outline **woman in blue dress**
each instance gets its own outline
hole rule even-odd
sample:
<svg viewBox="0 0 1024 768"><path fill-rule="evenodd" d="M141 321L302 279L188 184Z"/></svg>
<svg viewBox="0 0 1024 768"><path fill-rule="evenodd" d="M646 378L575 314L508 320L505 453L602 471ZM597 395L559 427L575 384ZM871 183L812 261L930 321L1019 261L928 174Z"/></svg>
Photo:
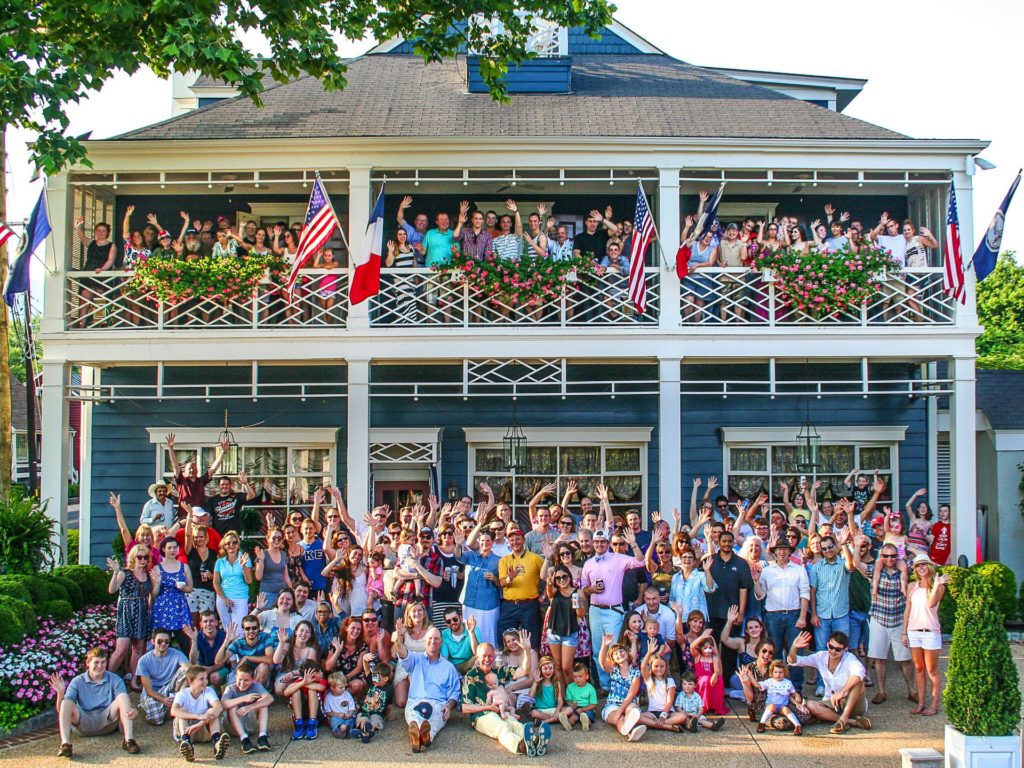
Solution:
<svg viewBox="0 0 1024 768"><path fill-rule="evenodd" d="M715 298L717 283L713 278L696 274L700 270L712 268L719 266L719 249L712 232L708 231L697 240L697 233L691 234L690 230L694 225L694 218L688 215L682 237L683 247L689 250L685 277L682 282L682 287L692 308L686 311L687 318L692 318L695 323L703 320L705 302ZM718 305L713 305L709 311L712 317L717 318Z"/></svg>
<svg viewBox="0 0 1024 768"><path fill-rule="evenodd" d="M160 544L162 560L153 572L159 587L152 607L152 626L177 633L179 644L184 648L188 648L188 637L180 631L184 628L192 626L192 617L186 596L193 588L190 568L177 559L179 546L174 537L166 537Z"/></svg>

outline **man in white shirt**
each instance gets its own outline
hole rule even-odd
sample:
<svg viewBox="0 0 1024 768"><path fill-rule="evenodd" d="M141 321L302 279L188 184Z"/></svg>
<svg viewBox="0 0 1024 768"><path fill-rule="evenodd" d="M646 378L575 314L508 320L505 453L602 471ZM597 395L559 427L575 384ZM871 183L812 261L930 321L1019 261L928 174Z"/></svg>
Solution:
<svg viewBox="0 0 1024 768"><path fill-rule="evenodd" d="M779 654L791 645L801 631L807 627L810 587L805 567L791 562L792 546L785 537L778 537L769 548L775 560L763 568L756 585L755 593L759 599L765 598L765 622L768 633ZM803 683L803 670L794 670L791 677L794 686L800 691Z"/></svg>
<svg viewBox="0 0 1024 768"><path fill-rule="evenodd" d="M818 671L819 679L824 683L825 693L823 702L809 699L805 702L812 715L820 720L834 723L830 733L842 735L852 724L869 730L872 726L870 719L866 716L867 706L864 682L866 671L859 659L848 651L849 640L845 633L837 631L830 636L825 650L799 657L798 650L808 648L814 640L810 632L801 632L789 648L787 663L792 667L812 667Z"/></svg>
<svg viewBox="0 0 1024 768"><path fill-rule="evenodd" d="M888 213L883 213L878 225L868 233L868 239L876 242L879 246L888 250L893 258L902 267L906 267L906 259L907 239L901 234L899 223L895 220L889 218Z"/></svg>
<svg viewBox="0 0 1024 768"><path fill-rule="evenodd" d="M165 483L159 482L151 485L148 490L150 498L143 507L140 517L140 523L154 527L159 525L170 529L175 521L175 502L168 496L169 489Z"/></svg>
<svg viewBox="0 0 1024 768"><path fill-rule="evenodd" d="M659 589L649 585L643 592L643 605L639 610L640 615L645 618L649 616L657 620L659 624L659 632L668 644L674 645L676 641L676 615L670 607L661 603Z"/></svg>

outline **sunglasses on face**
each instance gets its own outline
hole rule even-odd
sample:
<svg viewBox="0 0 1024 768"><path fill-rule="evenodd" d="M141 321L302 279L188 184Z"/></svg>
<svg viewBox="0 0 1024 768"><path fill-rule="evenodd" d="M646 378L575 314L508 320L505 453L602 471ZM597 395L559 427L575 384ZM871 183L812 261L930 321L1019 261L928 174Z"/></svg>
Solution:
<svg viewBox="0 0 1024 768"><path fill-rule="evenodd" d="M243 631L248 632L255 632L259 630L259 626L257 625L255 626L249 626L243 627Z"/></svg>
<svg viewBox="0 0 1024 768"><path fill-rule="evenodd" d="M555 576L555 580L558 581L569 581L569 577L568 576L564 574L560 574L560 575Z"/></svg>
<svg viewBox="0 0 1024 768"><path fill-rule="evenodd" d="M765 655L772 655L774 652L774 650L769 648L765 648L760 651L760 655L764 656Z"/></svg>
<svg viewBox="0 0 1024 768"><path fill-rule="evenodd" d="M830 643L826 646L828 650L834 652L841 652L845 650L845 646L836 646Z"/></svg>
<svg viewBox="0 0 1024 768"><path fill-rule="evenodd" d="M363 622L366 623L377 623L377 619L375 616L371 617L367 616L369 617L363 617Z"/></svg>
<svg viewBox="0 0 1024 768"><path fill-rule="evenodd" d="M563 551L559 553L560 558L561 557L572 557L572 552L570 551Z"/></svg>
<svg viewBox="0 0 1024 768"><path fill-rule="evenodd" d="M880 556L882 558L890 559L894 559L898 556L895 554L882 553Z"/></svg>
<svg viewBox="0 0 1024 768"><path fill-rule="evenodd" d="M571 520L561 520L559 525L566 526L571 526L573 525L573 521Z"/></svg>
<svg viewBox="0 0 1024 768"><path fill-rule="evenodd" d="M823 552L827 552L835 550L837 548L833 545L825 545L827 546L822 546L821 548Z"/></svg>
<svg viewBox="0 0 1024 768"><path fill-rule="evenodd" d="M453 625L457 625L461 621L458 616L451 616L444 620L446 624Z"/></svg>

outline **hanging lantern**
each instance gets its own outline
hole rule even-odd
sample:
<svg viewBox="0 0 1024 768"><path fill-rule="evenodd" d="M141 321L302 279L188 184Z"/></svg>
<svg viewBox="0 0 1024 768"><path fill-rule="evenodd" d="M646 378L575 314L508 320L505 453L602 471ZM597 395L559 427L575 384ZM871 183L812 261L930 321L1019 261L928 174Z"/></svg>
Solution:
<svg viewBox="0 0 1024 768"><path fill-rule="evenodd" d="M800 430L796 438L797 456L797 469L802 472L813 472L820 467L820 451L821 437L809 419Z"/></svg>
<svg viewBox="0 0 1024 768"><path fill-rule="evenodd" d="M513 418L513 423L509 427L503 439L503 463L506 470L511 471L523 471L526 465L525 461L526 455L527 439L521 428L517 425Z"/></svg>

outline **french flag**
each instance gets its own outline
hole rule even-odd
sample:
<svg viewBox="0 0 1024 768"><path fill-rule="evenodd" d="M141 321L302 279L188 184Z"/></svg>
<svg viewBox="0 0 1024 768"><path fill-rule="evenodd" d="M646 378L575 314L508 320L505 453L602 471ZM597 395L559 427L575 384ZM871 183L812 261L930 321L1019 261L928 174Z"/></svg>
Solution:
<svg viewBox="0 0 1024 768"><path fill-rule="evenodd" d="M380 292L381 257L384 229L385 192L383 183L378 198L369 218L361 252L355 260L355 267L350 286L350 304L355 305Z"/></svg>

